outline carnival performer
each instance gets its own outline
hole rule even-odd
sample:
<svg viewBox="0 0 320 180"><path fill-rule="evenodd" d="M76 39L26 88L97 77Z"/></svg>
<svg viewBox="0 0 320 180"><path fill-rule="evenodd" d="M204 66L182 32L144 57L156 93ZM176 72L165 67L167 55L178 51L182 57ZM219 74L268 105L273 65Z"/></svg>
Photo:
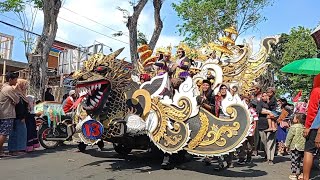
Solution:
<svg viewBox="0 0 320 180"><path fill-rule="evenodd" d="M167 51L162 54L160 51L159 56L159 57L157 61L156 61L154 65L157 67L158 67L157 70L157 75L163 75L164 73L168 73L171 78L172 73L172 69L171 69L173 65L173 64L170 60L171 56L171 52ZM162 57L164 58L161 58Z"/></svg>
<svg viewBox="0 0 320 180"><path fill-rule="evenodd" d="M2 148L5 141L7 137L10 133L12 131L14 120L16 117L15 105L19 102L19 97L15 92L13 86L15 86L17 82L18 74L9 72L5 75L6 83L2 85L0 93L0 108L2 112L0 114L0 157L9 156L9 155L4 153Z"/></svg>
<svg viewBox="0 0 320 180"><path fill-rule="evenodd" d="M27 133L26 120L28 112L28 100L26 97L26 93L28 86L27 81L23 79L18 79L15 88L15 90L20 99L18 103L16 104L15 108L16 114L16 118L14 121L14 126L9 136L8 147L9 153L13 155L21 155L25 154L27 142Z"/></svg>
<svg viewBox="0 0 320 180"><path fill-rule="evenodd" d="M143 83L151 80L151 76L149 74L143 73L145 74L141 74L140 77L140 83L142 84Z"/></svg>
<svg viewBox="0 0 320 180"><path fill-rule="evenodd" d="M202 81L201 90L201 94L198 98L198 103L199 101L200 106L204 108L213 114L214 114L215 110L215 99L213 91L211 88L211 82L208 80L204 80Z"/></svg>
<svg viewBox="0 0 320 180"><path fill-rule="evenodd" d="M201 107L202 107L207 110L214 115L215 113L215 97L213 91L211 87L211 82L208 80L203 80L200 89L201 89L201 93L200 96L198 96L197 100ZM210 165L211 163L211 158L207 157L205 157L203 161L204 161L206 165Z"/></svg>
<svg viewBox="0 0 320 180"><path fill-rule="evenodd" d="M174 76L175 78L186 79L186 77L190 76L189 69L191 65L191 61L188 59L184 50L185 49L179 48L178 47L177 54L179 59L178 59L174 65L173 64L172 70L175 74Z"/></svg>
<svg viewBox="0 0 320 180"><path fill-rule="evenodd" d="M217 52L213 50L209 55L208 58L207 62L218 64L219 64L220 60L221 59L217 57L216 53Z"/></svg>
<svg viewBox="0 0 320 180"><path fill-rule="evenodd" d="M223 113L222 108L222 102L227 96L227 91L229 90L227 85L223 84L222 84L219 89L219 91L218 95L215 96L215 115L220 118L228 118L228 116ZM215 168L215 170L222 170L224 167L223 160L226 160L227 164L227 168L233 168L234 166L232 162L233 156L233 152L232 152L227 155L222 156L218 157L218 167Z"/></svg>

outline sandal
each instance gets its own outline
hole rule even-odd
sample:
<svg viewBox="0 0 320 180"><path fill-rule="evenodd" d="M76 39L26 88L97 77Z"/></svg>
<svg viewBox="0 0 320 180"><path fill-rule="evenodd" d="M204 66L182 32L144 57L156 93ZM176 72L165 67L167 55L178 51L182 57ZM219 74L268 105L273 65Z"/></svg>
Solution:
<svg viewBox="0 0 320 180"><path fill-rule="evenodd" d="M289 174L289 179L292 180L297 180L297 175L293 174L291 174L290 176Z"/></svg>
<svg viewBox="0 0 320 180"><path fill-rule="evenodd" d="M301 173L298 177L297 179L299 180L303 180L303 173Z"/></svg>
<svg viewBox="0 0 320 180"><path fill-rule="evenodd" d="M1 153L0 156L0 158L11 157L13 156L7 153Z"/></svg>

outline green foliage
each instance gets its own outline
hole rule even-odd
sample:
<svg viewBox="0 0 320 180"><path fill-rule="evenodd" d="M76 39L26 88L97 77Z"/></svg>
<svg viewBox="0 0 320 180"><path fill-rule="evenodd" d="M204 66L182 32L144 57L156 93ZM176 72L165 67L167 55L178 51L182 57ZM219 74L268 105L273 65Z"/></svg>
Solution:
<svg viewBox="0 0 320 180"><path fill-rule="evenodd" d="M137 42L138 46L145 44L148 44L148 41L145 34L139 31L138 32Z"/></svg>
<svg viewBox="0 0 320 180"><path fill-rule="evenodd" d="M9 11L16 12L21 12L25 10L25 7L28 3L28 5L32 5L35 8L42 8L43 1L41 0L6 0L2 2L0 2L0 12L11 12Z"/></svg>
<svg viewBox="0 0 320 180"><path fill-rule="evenodd" d="M271 4L270 0L199 0L182 0L181 2L171 4L181 19L182 19L183 23L179 25L177 25L180 35L185 36L185 40L188 44L193 45L201 45L216 40L218 36L222 34L224 29L233 25L237 27L237 29L240 34L249 29L256 26L260 22L264 20L265 18L261 16L260 11L262 9L268 5Z"/></svg>
<svg viewBox="0 0 320 180"><path fill-rule="evenodd" d="M311 36L311 30L300 26L299 27L291 29L290 34L281 34L280 40L278 44L272 46L272 51L268 59L269 62L271 62L271 68L275 73L275 82L277 89L278 95L284 95L287 93L289 93L291 97L295 96L300 89L303 90L303 95L306 96L309 94L311 87L312 89L313 76L292 74L284 73L280 72L280 69L287 64L291 63L295 60L306 58L310 58L316 56L317 52L316 46Z"/></svg>

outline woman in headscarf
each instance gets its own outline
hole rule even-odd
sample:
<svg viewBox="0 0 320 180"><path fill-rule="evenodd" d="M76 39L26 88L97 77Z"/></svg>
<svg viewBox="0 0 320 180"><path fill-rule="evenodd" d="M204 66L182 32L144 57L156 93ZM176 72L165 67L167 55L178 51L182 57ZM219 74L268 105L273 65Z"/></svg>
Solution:
<svg viewBox="0 0 320 180"><path fill-rule="evenodd" d="M15 107L16 113L16 119L14 120L14 124L13 129L10 134L9 136L8 147L9 153L13 155L21 155L25 154L27 138L27 130L25 121L28 113L28 101L26 97L26 91L28 86L27 81L22 79L18 79L15 88L15 92L16 92L20 99L18 105L17 103Z"/></svg>
<svg viewBox="0 0 320 180"><path fill-rule="evenodd" d="M280 110L280 115L278 119L277 120L278 124L277 131L276 139L277 145L277 155L279 156L283 156L285 152L285 142L288 131L289 125L290 115L294 114L293 113L293 107L289 104L288 104L286 99L284 98L282 98L278 100L278 105L281 109Z"/></svg>
<svg viewBox="0 0 320 180"><path fill-rule="evenodd" d="M39 148L40 146L37 136L36 124L35 117L34 109L35 103L35 97L31 95L27 95L28 104L29 112L27 115L26 121L27 133L27 146L26 151L29 152L33 151L35 148Z"/></svg>

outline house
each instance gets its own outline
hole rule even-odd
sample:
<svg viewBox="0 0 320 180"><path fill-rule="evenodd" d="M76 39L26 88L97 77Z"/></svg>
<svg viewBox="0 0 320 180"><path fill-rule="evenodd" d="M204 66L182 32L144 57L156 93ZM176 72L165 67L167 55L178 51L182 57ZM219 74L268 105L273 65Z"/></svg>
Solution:
<svg viewBox="0 0 320 180"><path fill-rule="evenodd" d="M313 38L316 44L318 49L320 49L320 25L316 28L315 29L311 34L311 35Z"/></svg>

